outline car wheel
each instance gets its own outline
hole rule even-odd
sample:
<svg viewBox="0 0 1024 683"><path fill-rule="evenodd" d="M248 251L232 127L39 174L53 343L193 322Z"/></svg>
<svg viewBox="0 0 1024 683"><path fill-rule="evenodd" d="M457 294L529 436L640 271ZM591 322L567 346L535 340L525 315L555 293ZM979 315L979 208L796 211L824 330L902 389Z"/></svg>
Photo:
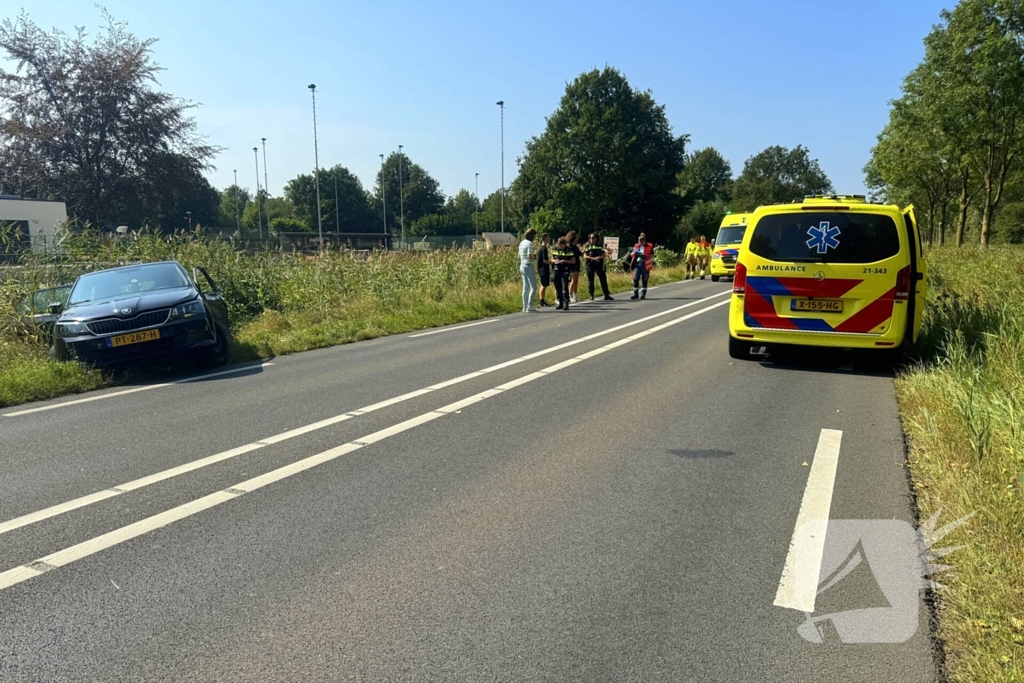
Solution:
<svg viewBox="0 0 1024 683"><path fill-rule="evenodd" d="M710 279L714 282L718 282L720 280L720 276L716 275L712 275Z"/></svg>
<svg viewBox="0 0 1024 683"><path fill-rule="evenodd" d="M753 343L735 339L730 334L729 341L729 354L731 358L742 360L751 360L751 351L753 347Z"/></svg>
<svg viewBox="0 0 1024 683"><path fill-rule="evenodd" d="M205 364L212 367L223 366L228 362L229 356L229 333L218 325L215 325L216 337L215 344L204 349L203 360Z"/></svg>

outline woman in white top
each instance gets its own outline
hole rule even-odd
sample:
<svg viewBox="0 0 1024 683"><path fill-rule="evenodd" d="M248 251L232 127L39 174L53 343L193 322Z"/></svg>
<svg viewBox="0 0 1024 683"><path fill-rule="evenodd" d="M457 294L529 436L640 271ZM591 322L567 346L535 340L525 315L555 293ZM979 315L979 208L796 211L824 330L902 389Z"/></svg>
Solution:
<svg viewBox="0 0 1024 683"><path fill-rule="evenodd" d="M524 238L519 245L520 270L523 278L523 289L522 293L523 303L523 312L529 312L537 310L532 307L533 296L537 288L537 277L534 262L536 258L532 243L537 234L535 230L531 228L526 231Z"/></svg>

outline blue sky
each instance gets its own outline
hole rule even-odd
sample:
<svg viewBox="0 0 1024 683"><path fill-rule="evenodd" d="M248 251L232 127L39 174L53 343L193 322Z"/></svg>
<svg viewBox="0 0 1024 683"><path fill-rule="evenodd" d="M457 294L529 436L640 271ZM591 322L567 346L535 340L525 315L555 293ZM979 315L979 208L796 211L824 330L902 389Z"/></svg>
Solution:
<svg viewBox="0 0 1024 683"><path fill-rule="evenodd" d="M505 179L510 183L527 139L540 133L569 81L585 70L610 64L623 72L635 88L648 89L665 108L676 133L691 135L691 149L712 145L725 155L737 175L748 157L769 145L807 145L841 192L863 192L862 168L887 115L887 102L898 95L901 79L923 56L922 39L952 0L859 0L855 3L803 0L668 0L626 3L601 0L495 2L386 0L362 2L183 0L103 0L103 6L140 36L159 38L154 55L163 68L162 88L201 105L195 113L200 130L211 143L224 147L208 177L219 189L230 184L237 168L241 185L255 188L254 147L266 136L270 191L278 195L287 180L314 167L309 83L316 83L320 162L323 168L341 162L372 189L380 155L403 145L408 155L437 178L447 195L472 186L478 171L481 198L501 185L499 99L505 101ZM0 16L11 16L24 6L37 24L69 30L80 24L94 33L102 19L92 0L0 1Z"/></svg>

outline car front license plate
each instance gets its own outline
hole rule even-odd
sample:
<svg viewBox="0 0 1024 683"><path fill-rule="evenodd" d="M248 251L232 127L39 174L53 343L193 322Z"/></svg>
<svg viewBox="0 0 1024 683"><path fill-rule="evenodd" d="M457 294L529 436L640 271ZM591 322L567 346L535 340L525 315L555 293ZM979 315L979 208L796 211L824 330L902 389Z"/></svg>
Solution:
<svg viewBox="0 0 1024 683"><path fill-rule="evenodd" d="M791 303L791 311L830 313L842 313L843 309L843 301L832 299L793 299Z"/></svg>
<svg viewBox="0 0 1024 683"><path fill-rule="evenodd" d="M109 348L113 348L159 339L160 335L159 330L153 329L108 338L107 343Z"/></svg>

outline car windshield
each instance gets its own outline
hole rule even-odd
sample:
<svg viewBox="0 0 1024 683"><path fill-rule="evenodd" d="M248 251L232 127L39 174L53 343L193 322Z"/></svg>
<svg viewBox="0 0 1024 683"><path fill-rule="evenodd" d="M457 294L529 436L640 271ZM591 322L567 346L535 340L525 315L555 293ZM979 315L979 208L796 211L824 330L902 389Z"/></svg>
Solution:
<svg viewBox="0 0 1024 683"><path fill-rule="evenodd" d="M716 246L741 244L746 228L746 226L735 226L720 229L716 242Z"/></svg>
<svg viewBox="0 0 1024 683"><path fill-rule="evenodd" d="M884 214L822 211L764 215L756 224L749 246L751 253L773 261L845 264L877 262L896 255L900 250L899 232L893 219Z"/></svg>
<svg viewBox="0 0 1024 683"><path fill-rule="evenodd" d="M73 305L90 301L96 301L157 290L189 287L190 283L184 270L177 263L158 263L98 272L82 276L75 285L67 305Z"/></svg>

